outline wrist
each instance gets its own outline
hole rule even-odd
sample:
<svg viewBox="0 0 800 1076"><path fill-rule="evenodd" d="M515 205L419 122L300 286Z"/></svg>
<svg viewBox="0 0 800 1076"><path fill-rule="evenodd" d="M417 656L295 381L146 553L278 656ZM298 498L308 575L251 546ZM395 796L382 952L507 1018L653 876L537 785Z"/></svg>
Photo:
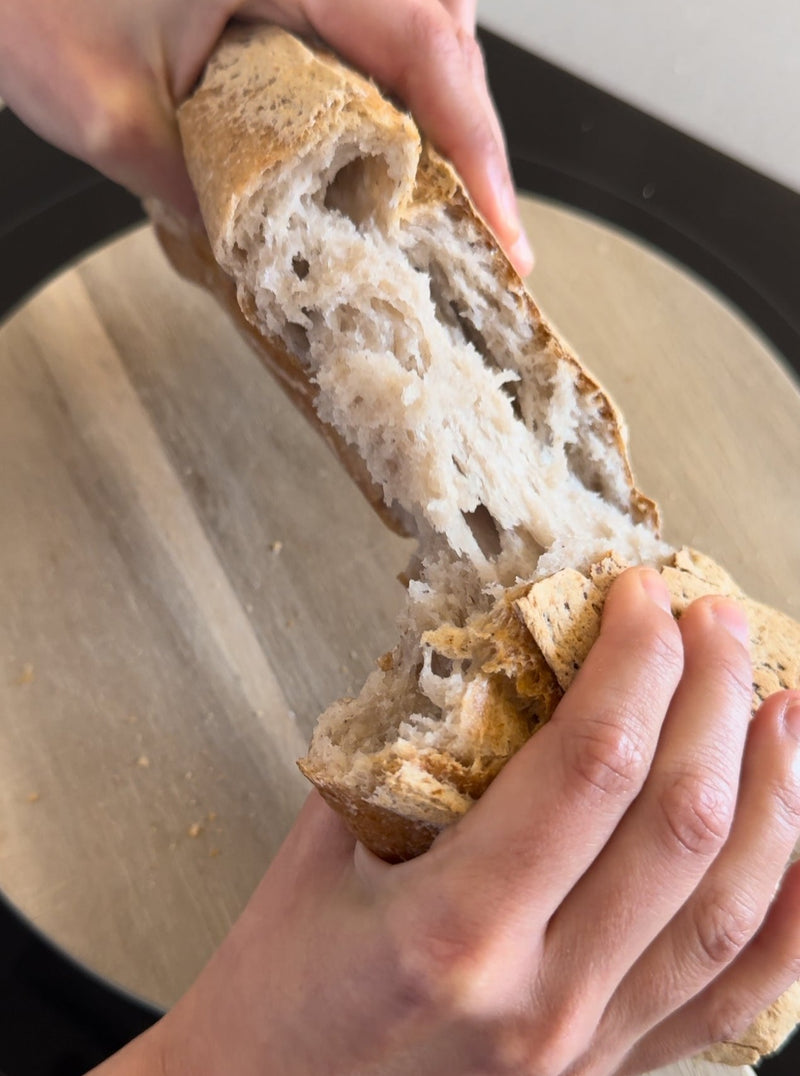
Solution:
<svg viewBox="0 0 800 1076"><path fill-rule="evenodd" d="M203 1048L202 1040L204 1036L203 1024L196 1028L190 1020L183 1020L181 1011L185 998L152 1029L152 1041L149 1045L149 1062L153 1066L148 1076L221 1076L214 1063L214 1051ZM132 1071L131 1076L139 1076ZM108 1076L118 1076L114 1073ZM129 1076L125 1073L119 1076Z"/></svg>
<svg viewBox="0 0 800 1076"><path fill-rule="evenodd" d="M168 1076L160 1033L162 1020L128 1044L121 1050L92 1070L87 1076Z"/></svg>

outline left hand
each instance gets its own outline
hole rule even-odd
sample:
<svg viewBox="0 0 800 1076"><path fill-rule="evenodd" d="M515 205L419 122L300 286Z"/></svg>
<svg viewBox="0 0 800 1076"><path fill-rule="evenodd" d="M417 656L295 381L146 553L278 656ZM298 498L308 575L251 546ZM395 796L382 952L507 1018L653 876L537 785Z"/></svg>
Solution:
<svg viewBox="0 0 800 1076"><path fill-rule="evenodd" d="M0 5L0 95L39 135L87 162L140 196L156 196L186 216L197 214L196 200L184 163L175 118L175 107L189 94L230 18L268 21L300 33L314 33L346 59L404 101L423 130L460 173L471 196L522 275L531 270L532 257L520 222L501 127L489 93L480 50L475 39L475 0L301 0L69 0L1 0Z"/></svg>

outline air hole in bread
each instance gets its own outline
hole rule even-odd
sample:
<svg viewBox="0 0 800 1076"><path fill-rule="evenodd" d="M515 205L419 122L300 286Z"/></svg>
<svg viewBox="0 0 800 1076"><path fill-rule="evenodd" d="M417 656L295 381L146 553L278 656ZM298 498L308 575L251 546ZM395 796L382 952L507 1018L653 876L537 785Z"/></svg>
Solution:
<svg viewBox="0 0 800 1076"><path fill-rule="evenodd" d="M342 303L330 316L330 320L337 331L342 334L355 334L360 326L361 318L361 313L357 307L348 303Z"/></svg>
<svg viewBox="0 0 800 1076"><path fill-rule="evenodd" d="M523 412L515 382L506 382L501 386L502 390L510 400L515 419L524 422ZM537 428L536 421L532 419L529 424L530 431L535 432Z"/></svg>
<svg viewBox="0 0 800 1076"><path fill-rule="evenodd" d="M569 444L564 447L569 468L586 489L604 496L608 493L608 483L600 462L587 459L582 450L582 446Z"/></svg>
<svg viewBox="0 0 800 1076"><path fill-rule="evenodd" d="M310 268L308 260L299 253L292 258L292 269L295 274L300 280L304 280L308 274Z"/></svg>
<svg viewBox="0 0 800 1076"><path fill-rule="evenodd" d="M452 674L454 666L453 660L448 658L434 650L431 656L431 670L434 675L441 678L447 678Z"/></svg>
<svg viewBox="0 0 800 1076"><path fill-rule="evenodd" d="M449 303L458 325L466 341L473 346L478 353L491 367L497 365L489 349L484 336L477 328L467 314L461 309L455 300Z"/></svg>
<svg viewBox="0 0 800 1076"><path fill-rule="evenodd" d="M385 158L377 156L357 157L339 169L328 186L324 198L325 209L339 212L359 227L374 219L380 207L385 205L393 188Z"/></svg>
<svg viewBox="0 0 800 1076"><path fill-rule="evenodd" d="M489 368L496 369L500 366L491 349L482 331L478 329L471 317L466 314L460 301L448 297L449 288L447 275L443 267L436 261L431 261L428 268L430 283L430 296L437 319L442 323L458 330L463 340L474 348ZM515 418L524 423L525 419L515 382L507 382L500 387L510 401ZM536 422L532 419L529 426L532 430L536 429ZM497 304L493 304L496 311Z"/></svg>
<svg viewBox="0 0 800 1076"><path fill-rule="evenodd" d="M462 513L465 521L470 529L482 553L488 558L495 558L500 554L502 547L499 531L494 519L486 507L480 503L474 511Z"/></svg>
<svg viewBox="0 0 800 1076"><path fill-rule="evenodd" d="M288 322L285 327L285 339L292 351L299 356L305 357L309 350L310 344L307 330L301 325L294 322Z"/></svg>
<svg viewBox="0 0 800 1076"><path fill-rule="evenodd" d="M431 260L426 270L429 276L429 293L435 316L440 323L455 328L459 326L452 303L447 300L447 280L445 270L437 261ZM426 272L423 267L421 271Z"/></svg>

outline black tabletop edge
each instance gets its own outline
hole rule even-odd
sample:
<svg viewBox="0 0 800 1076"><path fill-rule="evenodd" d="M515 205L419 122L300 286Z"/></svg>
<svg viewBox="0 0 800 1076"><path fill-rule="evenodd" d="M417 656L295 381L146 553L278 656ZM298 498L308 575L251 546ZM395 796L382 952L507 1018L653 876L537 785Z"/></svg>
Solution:
<svg viewBox="0 0 800 1076"><path fill-rule="evenodd" d="M0 893L0 1071L7 1076L81 1076L151 1026L162 1015L157 1008L92 973L51 942Z"/></svg>

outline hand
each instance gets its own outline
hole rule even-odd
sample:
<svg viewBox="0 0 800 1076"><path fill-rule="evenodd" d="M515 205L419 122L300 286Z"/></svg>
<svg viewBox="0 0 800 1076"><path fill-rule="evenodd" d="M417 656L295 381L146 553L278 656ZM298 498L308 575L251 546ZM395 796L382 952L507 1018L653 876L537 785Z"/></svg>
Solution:
<svg viewBox="0 0 800 1076"><path fill-rule="evenodd" d="M800 868L790 868L774 895L800 828L800 695L774 695L750 721L751 677L744 625L737 607L721 599L701 599L675 624L662 581L654 571L631 570L614 583L606 603L601 635L552 720L513 758L477 805L417 860L391 867L356 845L337 816L314 794L233 931L185 997L140 1044L98 1070L105 1076L134 1071L144 1049L163 1076L259 1076L265 1073L454 1076L633 1076L735 1035L800 975Z"/></svg>
<svg viewBox="0 0 800 1076"><path fill-rule="evenodd" d="M502 132L488 89L480 51L474 37L476 0L275 0L70 0L31 0L0 4L0 93L25 122L48 140L88 162L141 196L156 195L186 215L197 210L184 164L174 117L175 106L190 93L229 18L265 19L301 33L313 32L406 103L424 131L460 172L474 200L523 275L531 269L532 258L519 221Z"/></svg>

